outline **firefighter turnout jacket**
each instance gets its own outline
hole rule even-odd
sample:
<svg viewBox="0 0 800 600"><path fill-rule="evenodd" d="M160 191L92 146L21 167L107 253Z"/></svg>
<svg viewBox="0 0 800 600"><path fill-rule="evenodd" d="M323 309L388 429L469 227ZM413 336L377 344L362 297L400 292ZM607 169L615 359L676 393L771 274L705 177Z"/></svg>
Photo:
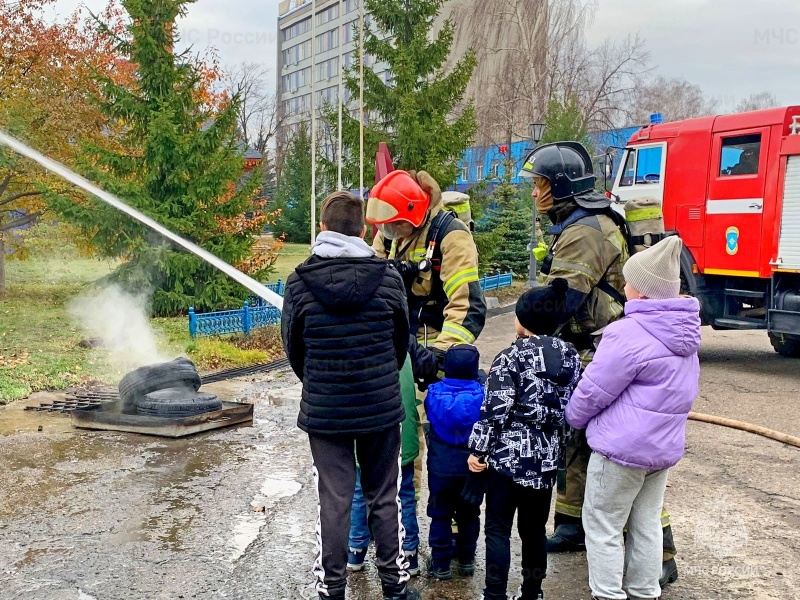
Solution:
<svg viewBox="0 0 800 600"><path fill-rule="evenodd" d="M627 241L619 227L610 216L601 213L586 215L570 225L554 237L550 250L552 261L544 283L549 284L556 278L566 279L571 289L585 295L585 299L563 331L561 337L573 343L581 353L585 363L590 360L594 353L592 335L622 316L624 306L599 286L604 279L621 296L624 292L623 266L629 255ZM551 218L556 224L565 222L569 216L580 208L572 199L550 211Z"/></svg>
<svg viewBox="0 0 800 600"><path fill-rule="evenodd" d="M454 344L473 344L483 329L486 317L486 305L478 274L478 256L475 243L466 225L456 218L446 220L446 224L436 237L440 241L432 269L418 274L411 283L409 298L410 321L418 323L417 338L422 345L444 351ZM392 260L418 263L426 257L429 232L437 217L445 209L440 199L438 203L432 206L426 223L405 240L394 240L389 246L380 230L375 236L373 246L378 256Z"/></svg>

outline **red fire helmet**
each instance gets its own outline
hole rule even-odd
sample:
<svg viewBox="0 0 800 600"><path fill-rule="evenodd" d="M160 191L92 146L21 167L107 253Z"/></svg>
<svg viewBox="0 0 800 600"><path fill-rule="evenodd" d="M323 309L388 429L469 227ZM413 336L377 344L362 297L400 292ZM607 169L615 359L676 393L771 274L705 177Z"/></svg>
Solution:
<svg viewBox="0 0 800 600"><path fill-rule="evenodd" d="M366 212L366 221L372 224L379 225L401 221L405 221L416 227L422 226L430 204L430 197L406 171L396 170L388 174L371 189Z"/></svg>

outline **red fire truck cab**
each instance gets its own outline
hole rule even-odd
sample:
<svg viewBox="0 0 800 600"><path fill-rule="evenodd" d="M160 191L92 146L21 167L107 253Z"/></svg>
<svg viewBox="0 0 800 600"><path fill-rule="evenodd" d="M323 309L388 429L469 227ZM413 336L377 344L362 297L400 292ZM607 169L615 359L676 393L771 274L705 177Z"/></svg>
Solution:
<svg viewBox="0 0 800 600"><path fill-rule="evenodd" d="M701 300L703 323L718 329L766 329L777 352L789 356L800 356L800 105L790 107L656 124L644 127L630 137L611 191L619 204L633 198L654 197L661 200L666 231L675 231L683 238L682 276L685 290Z"/></svg>

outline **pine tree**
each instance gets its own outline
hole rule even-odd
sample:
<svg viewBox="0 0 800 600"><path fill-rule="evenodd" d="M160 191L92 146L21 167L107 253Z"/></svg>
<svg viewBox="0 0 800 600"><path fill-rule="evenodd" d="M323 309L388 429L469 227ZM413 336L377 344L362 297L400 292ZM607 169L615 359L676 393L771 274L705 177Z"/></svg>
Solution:
<svg viewBox="0 0 800 600"><path fill-rule="evenodd" d="M388 143L396 168L407 170L426 170L444 187L454 184L457 177L457 165L477 131L474 108L470 103L456 116L476 64L475 54L471 50L447 73L445 67L454 38L454 25L448 19L432 41L431 30L445 0L365 0L365 8L371 14L372 24L365 30L364 51L377 62L387 64L391 77L388 83L371 69L365 68L364 89L365 112L368 117L368 125L365 129L365 157L375 157L380 141ZM359 121L346 114L343 123L343 140L346 151L346 180L357 187L359 180ZM359 98L359 70L357 64L346 73L345 85L352 99Z"/></svg>
<svg viewBox="0 0 800 600"><path fill-rule="evenodd" d="M98 101L102 111L114 126L109 133L117 147L111 151L94 146L85 147L82 167L89 178L175 232L187 238L231 264L241 264L249 258L255 234L259 232L264 220L257 215L247 219L243 213L252 211L260 177L243 177L244 161L236 140L236 117L239 106L238 96L222 102L213 96L214 72L188 51L176 55L176 18L186 15L186 6L193 0L121 0L129 18L117 50L137 66L134 84L121 85L108 78L101 78L102 96ZM111 278L129 289L153 291L152 306L156 314L173 314L193 306L201 310L237 305L247 294L243 288L196 257L169 246L144 227L104 204L91 200L79 205L53 200L62 216L86 231L100 254L124 259ZM265 270L261 267L250 275L263 278Z"/></svg>
<svg viewBox="0 0 800 600"><path fill-rule="evenodd" d="M532 219L528 203L523 201L517 187L511 183L515 166L513 159L504 160L499 182L493 190L494 206L480 230L482 236L488 240L486 246L491 254L480 258L494 271L506 272L510 270L520 277L527 276L529 265L529 253L527 249L531 235Z"/></svg>
<svg viewBox="0 0 800 600"><path fill-rule="evenodd" d="M546 126L540 144L544 144L562 141L576 141L581 143L589 149L592 143L588 135L588 128L580 108L574 100L563 103L552 99L548 105L547 115L545 119Z"/></svg>
<svg viewBox="0 0 800 600"><path fill-rule="evenodd" d="M274 207L280 211L273 229L276 235L285 236L285 241L295 243L310 243L310 211L311 183L311 137L306 124L302 123L299 127L298 131L290 143L276 191Z"/></svg>

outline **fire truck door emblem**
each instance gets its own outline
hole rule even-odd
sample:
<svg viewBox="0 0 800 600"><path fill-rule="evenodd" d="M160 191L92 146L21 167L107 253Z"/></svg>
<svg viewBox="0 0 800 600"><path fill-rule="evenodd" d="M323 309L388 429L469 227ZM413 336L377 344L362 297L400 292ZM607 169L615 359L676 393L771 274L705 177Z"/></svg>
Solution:
<svg viewBox="0 0 800 600"><path fill-rule="evenodd" d="M726 232L726 250L729 255L736 255L739 250L739 238L740 232L737 227L729 227Z"/></svg>

